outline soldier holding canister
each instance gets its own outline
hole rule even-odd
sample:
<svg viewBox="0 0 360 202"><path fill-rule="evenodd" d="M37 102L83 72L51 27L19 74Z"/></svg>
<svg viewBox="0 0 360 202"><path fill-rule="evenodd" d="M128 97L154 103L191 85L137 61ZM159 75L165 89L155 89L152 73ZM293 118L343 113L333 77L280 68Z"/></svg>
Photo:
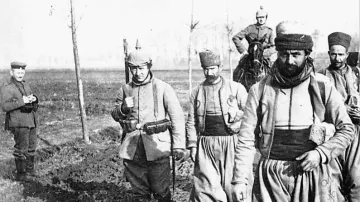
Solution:
<svg viewBox="0 0 360 202"><path fill-rule="evenodd" d="M170 85L154 77L151 71L152 61L148 55L140 49L129 54L127 61L129 67L132 74L132 81L121 87L116 98L115 107L111 114L115 121L119 121L124 131L119 153L120 157L124 159L125 173L125 177L131 184L134 194L131 200L138 201L149 201L152 194L159 202L166 202L171 201L171 195L169 187L170 183L170 167L171 141L172 139L173 154L176 160L180 160L184 157L185 151L185 120L183 112L174 90Z"/></svg>
<svg viewBox="0 0 360 202"><path fill-rule="evenodd" d="M18 181L28 181L28 175L35 176L35 171L34 167L35 161L35 153L37 145L37 136L36 132L37 124L37 119L36 112L38 105L38 99L33 93L28 83L24 81L26 63L17 62L11 62L11 72L10 70L11 77L10 82L3 86L1 90L1 108L6 112L5 125L5 130L9 130L14 136L15 145L13 154L15 158L16 170L17 170L16 179Z"/></svg>

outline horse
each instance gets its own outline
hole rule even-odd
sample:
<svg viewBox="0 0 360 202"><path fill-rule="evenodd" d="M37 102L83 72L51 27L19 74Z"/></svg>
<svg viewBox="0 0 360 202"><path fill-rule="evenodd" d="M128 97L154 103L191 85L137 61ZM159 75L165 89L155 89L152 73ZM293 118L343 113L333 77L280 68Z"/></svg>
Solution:
<svg viewBox="0 0 360 202"><path fill-rule="evenodd" d="M250 87L257 82L259 82L265 75L269 73L271 65L268 60L264 59L263 55L264 49L263 44L266 39L266 35L259 39L256 38L254 39L248 36L245 37L249 44L248 51L249 54L244 55L240 60L233 74L233 81L239 82L239 83L243 84L247 91L249 91Z"/></svg>

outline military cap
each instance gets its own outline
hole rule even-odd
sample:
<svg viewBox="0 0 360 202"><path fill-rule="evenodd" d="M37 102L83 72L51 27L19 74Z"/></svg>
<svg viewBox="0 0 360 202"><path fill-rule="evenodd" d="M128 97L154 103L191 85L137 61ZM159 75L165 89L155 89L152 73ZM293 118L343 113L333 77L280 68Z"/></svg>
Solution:
<svg viewBox="0 0 360 202"><path fill-rule="evenodd" d="M140 50L136 50L130 53L129 54L127 58L127 63L131 66L142 66L147 64L151 64L152 62L152 60L149 54L148 54L142 50L138 49Z"/></svg>
<svg viewBox="0 0 360 202"><path fill-rule="evenodd" d="M304 25L295 21L284 21L279 23L276 27L276 35L275 42L276 50L280 51L283 50L312 50L313 44L312 38L308 31L309 31Z"/></svg>
<svg viewBox="0 0 360 202"><path fill-rule="evenodd" d="M268 14L266 10L264 10L263 6L260 6L260 11L259 9L256 13L256 17L262 16L266 16L266 18Z"/></svg>
<svg viewBox="0 0 360 202"><path fill-rule="evenodd" d="M334 45L340 45L346 48L347 51L350 45L351 40L351 36L345 33L339 32L333 32L335 33L331 33L328 37L328 41L329 49Z"/></svg>
<svg viewBox="0 0 360 202"><path fill-rule="evenodd" d="M210 50L206 50L204 51L199 53L201 65L202 69L203 68L211 66L217 66L221 65L221 63L220 54L218 54Z"/></svg>
<svg viewBox="0 0 360 202"><path fill-rule="evenodd" d="M13 62L11 62L11 68L14 69L21 69L19 68L24 69L25 69L26 65L26 64L21 62L15 61Z"/></svg>

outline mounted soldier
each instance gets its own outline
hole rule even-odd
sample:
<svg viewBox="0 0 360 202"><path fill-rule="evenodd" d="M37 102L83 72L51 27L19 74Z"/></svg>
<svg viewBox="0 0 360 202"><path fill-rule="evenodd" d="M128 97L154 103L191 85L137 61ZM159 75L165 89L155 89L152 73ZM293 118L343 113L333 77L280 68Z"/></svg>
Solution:
<svg viewBox="0 0 360 202"><path fill-rule="evenodd" d="M235 35L232 39L239 53L243 55L247 55L248 53L247 48L243 45L242 40L247 37L246 36L254 40L254 39L258 39L259 40L265 36L265 40L263 44L264 52L264 57L269 61L270 67L271 65L273 60L271 56L276 52L275 47L275 34L273 30L273 29L266 25L266 22L268 18L268 13L261 5L260 9L256 13L256 20L257 22L248 26L244 29ZM248 43L250 43L249 40Z"/></svg>

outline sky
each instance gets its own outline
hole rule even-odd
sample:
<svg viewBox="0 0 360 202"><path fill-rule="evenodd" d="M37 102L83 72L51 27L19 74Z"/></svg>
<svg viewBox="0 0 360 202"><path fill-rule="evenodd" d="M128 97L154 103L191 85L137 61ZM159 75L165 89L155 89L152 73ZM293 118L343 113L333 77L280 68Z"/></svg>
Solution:
<svg viewBox="0 0 360 202"><path fill-rule="evenodd" d="M310 30L319 29L321 38L317 47L322 50L326 51L327 45L327 35L335 31L341 31L352 35L359 34L359 0L304 0L300 1L282 0L159 0L74 0L77 25L77 34L80 58L80 63L83 67L92 66L118 66L123 60L123 38L127 39L131 50L135 45L136 40L139 39L141 45L154 55L162 64L174 64L170 62L173 58L186 57L189 38L189 28L193 1L193 20L199 23L194 32L198 37L199 42L193 42L194 49L207 48L206 46L215 46L224 41L224 25L227 21L234 26L234 34L250 24L255 23L255 14L261 5L267 10L268 14L267 24L274 28L280 22L286 20L294 20L306 24ZM51 68L58 68L68 66L73 66L73 59L69 12L70 5L68 0L0 0L0 26L2 30L0 34L0 69L7 69L11 61L18 60L26 62L30 68L42 67Z"/></svg>

